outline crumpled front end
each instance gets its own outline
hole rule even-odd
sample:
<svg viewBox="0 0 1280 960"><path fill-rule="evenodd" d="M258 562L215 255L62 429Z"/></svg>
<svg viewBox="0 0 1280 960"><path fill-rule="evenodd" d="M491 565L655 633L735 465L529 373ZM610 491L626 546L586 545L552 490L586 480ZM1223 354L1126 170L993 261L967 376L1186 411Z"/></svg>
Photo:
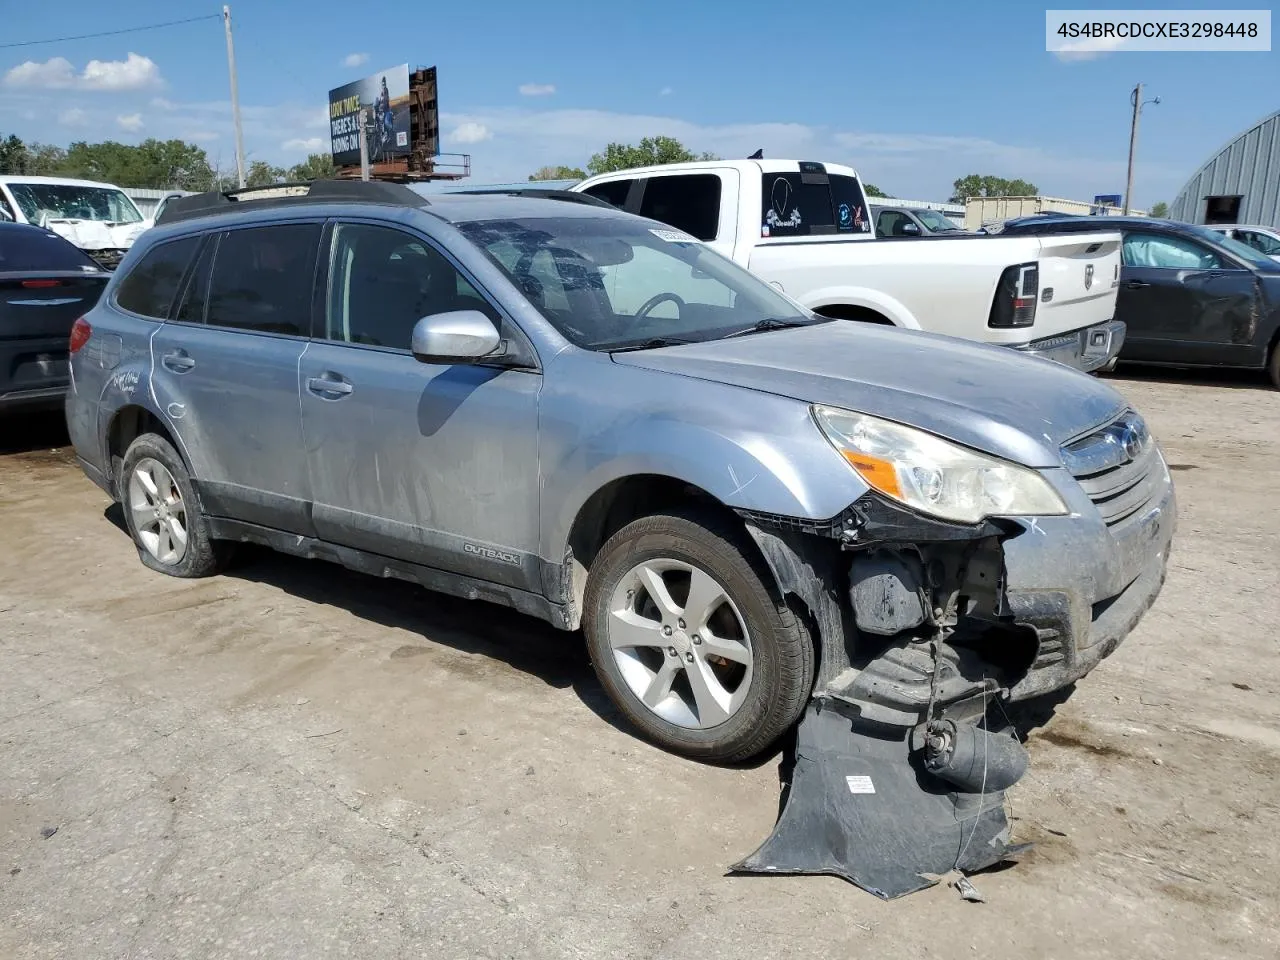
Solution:
<svg viewBox="0 0 1280 960"><path fill-rule="evenodd" d="M821 642L819 675L812 702L800 725L783 811L772 837L735 868L745 871L837 874L885 898L927 886L951 870L978 870L1013 855L1004 810L1004 791L1022 775L1028 759L1004 705L1066 688L1112 652L1156 599L1163 582L1176 519L1173 485L1163 457L1136 414L1127 413L1062 447L1063 468L1042 471L1070 507L1070 515L956 525L925 518L871 493L822 525L744 513L749 528L786 593L800 597L812 614Z"/></svg>

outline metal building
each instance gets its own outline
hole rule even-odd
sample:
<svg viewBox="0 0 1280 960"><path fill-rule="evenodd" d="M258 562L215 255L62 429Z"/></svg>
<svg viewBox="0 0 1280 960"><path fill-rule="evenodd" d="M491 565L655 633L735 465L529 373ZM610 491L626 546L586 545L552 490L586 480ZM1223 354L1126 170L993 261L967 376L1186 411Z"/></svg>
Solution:
<svg viewBox="0 0 1280 960"><path fill-rule="evenodd" d="M1280 110L1234 138L1202 166L1190 179L1170 206L1169 218L1201 224L1236 223L1280 227Z"/></svg>

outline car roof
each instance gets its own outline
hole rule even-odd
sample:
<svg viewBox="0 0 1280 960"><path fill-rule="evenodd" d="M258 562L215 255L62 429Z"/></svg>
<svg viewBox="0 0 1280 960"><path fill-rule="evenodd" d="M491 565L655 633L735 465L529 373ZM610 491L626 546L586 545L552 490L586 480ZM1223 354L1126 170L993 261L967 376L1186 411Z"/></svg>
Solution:
<svg viewBox="0 0 1280 960"><path fill-rule="evenodd" d="M1238 229L1249 230L1256 230L1274 234L1280 234L1280 227L1258 224L1211 224L1206 226L1210 229L1221 231Z"/></svg>
<svg viewBox="0 0 1280 960"><path fill-rule="evenodd" d="M706 160L645 166L613 171L598 176L637 176L659 174L703 172L715 169L733 169L747 173L798 173L801 161L785 159L767 159L755 160L746 159L742 160ZM821 164L829 175L857 176L855 170L849 166L815 160Z"/></svg>
<svg viewBox="0 0 1280 960"><path fill-rule="evenodd" d="M15 184L52 185L90 187L119 190L122 189L114 184L104 182L71 178L24 175L5 175L0 175L0 182Z"/></svg>
<svg viewBox="0 0 1280 960"><path fill-rule="evenodd" d="M457 194L431 194L429 212L450 223L474 222L479 220L561 218L589 219L593 218L638 219L618 209L603 205L575 203L553 198L505 194Z"/></svg>

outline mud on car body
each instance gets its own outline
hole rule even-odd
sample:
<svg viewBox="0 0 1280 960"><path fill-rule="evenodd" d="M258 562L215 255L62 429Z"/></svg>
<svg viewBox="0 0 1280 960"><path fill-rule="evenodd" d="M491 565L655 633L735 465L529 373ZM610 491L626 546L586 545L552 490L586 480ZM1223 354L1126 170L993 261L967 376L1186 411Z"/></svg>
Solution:
<svg viewBox="0 0 1280 960"><path fill-rule="evenodd" d="M1110 386L1058 364L959 339L820 318L679 230L605 207L544 197L423 196L388 184L317 184L307 189L176 199L127 257L98 306L76 327L67 414L71 436L86 473L122 503L142 561L168 575L199 576L218 571L235 541L249 541L533 613L564 629L583 628L599 679L625 716L650 740L688 756L724 761L760 755L816 703L876 728L943 779L980 794L1016 773L1019 757L982 725L991 705L1064 688L1110 653L1154 600L1162 583L1176 514L1169 472L1142 420ZM981 786L961 770L979 745L985 758L1008 753L1006 772L984 763Z"/></svg>

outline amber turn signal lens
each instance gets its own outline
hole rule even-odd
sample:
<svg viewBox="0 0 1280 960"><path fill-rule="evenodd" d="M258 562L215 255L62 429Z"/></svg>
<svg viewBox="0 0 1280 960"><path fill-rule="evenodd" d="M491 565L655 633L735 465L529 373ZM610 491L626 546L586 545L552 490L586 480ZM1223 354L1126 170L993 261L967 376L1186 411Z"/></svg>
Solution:
<svg viewBox="0 0 1280 960"><path fill-rule="evenodd" d="M894 465L889 461L855 451L841 450L842 454L864 480L875 489L898 500L903 497Z"/></svg>

